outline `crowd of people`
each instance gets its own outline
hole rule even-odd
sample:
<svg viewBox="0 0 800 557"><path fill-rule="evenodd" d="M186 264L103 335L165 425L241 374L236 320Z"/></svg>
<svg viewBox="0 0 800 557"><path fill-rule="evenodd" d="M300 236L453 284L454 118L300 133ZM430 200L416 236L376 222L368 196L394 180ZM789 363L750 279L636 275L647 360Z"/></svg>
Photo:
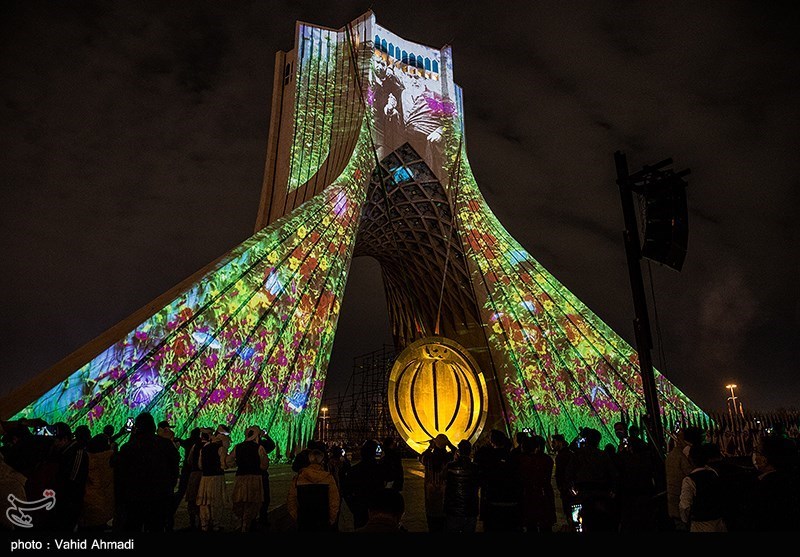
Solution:
<svg viewBox="0 0 800 557"><path fill-rule="evenodd" d="M720 413L711 413L708 421L702 426L710 443L717 444L724 457L750 456L761 438L771 434L775 431L781 431L788 438L793 439L795 443L800 442L800 412L784 411L771 413L739 412L729 412Z"/></svg>
<svg viewBox="0 0 800 557"><path fill-rule="evenodd" d="M751 456L726 456L713 439L713 433L697 427L683 427L673 434L665 460L642 437L636 425L614 424L616 442L603 445L600 431L584 427L573 440L557 434L546 438L529 431L518 432L512 441L503 431L491 430L474 447L467 439L454 444L444 434L437 435L419 457L424 470L423 493L428 532L550 532L557 528L569 531L792 531L800 522L800 461L796 442L777 426L756 439ZM222 517L232 511L236 531L269 530L269 467L275 444L257 425L243 430L244 441L233 445L227 426L194 429L187 439L177 440L168 421L157 424L150 413L141 413L129 427L115 433L111 427L94 436L86 425L72 430L65 422L48 426L48 435L36 435L23 425L5 429L0 462L0 492L19 501L34 501L50 490L58 498L54 507L26 510L36 528L58 531L166 532L174 529L176 511L185 504L191 530L214 531L231 525ZM311 440L305 449L290 457L293 474L285 506L294 528L301 531L338 531L343 506L351 512L354 530L365 532L403 532L405 474L400 447L394 438L364 441L354 459L342 447ZM236 469L232 489L226 487L225 472ZM3 527L15 527L7 512Z"/></svg>
<svg viewBox="0 0 800 557"><path fill-rule="evenodd" d="M552 532L556 524L556 490L559 496L567 530L583 532L689 531L698 532L753 531L794 531L800 523L800 462L797 444L778 427L758 439L751 457L724 457L705 431L697 427L680 428L670 440L670 449L664 461L641 436L638 428L618 421L613 428L618 442L600 447L602 436L598 430L584 427L570 443L561 435L553 435L548 442L544 437L525 432L517 433L514 444L502 431L492 430L486 443L473 452L469 441L462 441L455 448L443 434L435 437L420 458L425 466L425 502L429 531L474 532L479 518L485 531Z"/></svg>
<svg viewBox="0 0 800 557"><path fill-rule="evenodd" d="M87 425L81 425L72 430L68 424L61 422L42 428L35 434L24 424L17 423L5 428L0 461L0 490L24 506L50 492L56 498L52 508L26 509L27 520L36 529L66 532L82 531L163 532L173 530L176 510L185 501L191 528L207 531L220 529L224 506L227 502L224 474L226 469L236 467L236 473L231 498L237 530L245 532L255 528L267 528L269 502L268 455L275 447L274 442L256 426L246 428L244 441L231 447L229 428L223 425L212 428L195 428L185 440L176 439L172 426L165 420L156 425L153 415L144 412L119 432L108 426L94 437ZM7 528L17 527L6 513L2 525Z"/></svg>

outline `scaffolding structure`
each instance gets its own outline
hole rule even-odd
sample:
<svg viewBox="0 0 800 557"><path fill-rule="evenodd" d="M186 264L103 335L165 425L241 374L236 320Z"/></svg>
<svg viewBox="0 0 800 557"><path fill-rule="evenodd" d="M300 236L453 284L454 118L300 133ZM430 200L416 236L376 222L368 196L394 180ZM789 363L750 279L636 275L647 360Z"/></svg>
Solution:
<svg viewBox="0 0 800 557"><path fill-rule="evenodd" d="M326 441L329 445L334 444L357 448L367 439L382 440L387 437L398 437L397 432L390 415L388 404L388 378L396 356L394 346L384 345L380 349L354 358L352 374L345 392L337 396L326 397L322 404L331 412L324 418L318 420L316 438Z"/></svg>

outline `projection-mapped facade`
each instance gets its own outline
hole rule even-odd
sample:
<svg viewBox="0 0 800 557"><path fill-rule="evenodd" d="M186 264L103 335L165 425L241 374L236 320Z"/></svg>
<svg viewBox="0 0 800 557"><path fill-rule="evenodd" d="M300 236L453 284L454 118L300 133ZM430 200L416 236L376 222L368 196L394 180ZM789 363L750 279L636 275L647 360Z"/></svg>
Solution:
<svg viewBox="0 0 800 557"><path fill-rule="evenodd" d="M544 269L501 225L482 197L468 162L464 132L462 91L454 82L450 48L434 49L407 41L378 25L370 12L338 31L298 22L294 51L277 53L267 163L255 234L244 243L4 399L2 417L40 417L50 422L121 426L127 418L145 410L176 424L178 437L199 425L229 424L239 437L243 428L255 423L268 430L284 453L309 439L316 419L351 257L372 256L381 264L394 338L398 348L437 333L466 347L486 376L490 426L574 434L579 426L593 426L608 436L620 413L642 414L644 406L635 350ZM674 415L700 415L700 410L660 374L656 377L663 411Z"/></svg>

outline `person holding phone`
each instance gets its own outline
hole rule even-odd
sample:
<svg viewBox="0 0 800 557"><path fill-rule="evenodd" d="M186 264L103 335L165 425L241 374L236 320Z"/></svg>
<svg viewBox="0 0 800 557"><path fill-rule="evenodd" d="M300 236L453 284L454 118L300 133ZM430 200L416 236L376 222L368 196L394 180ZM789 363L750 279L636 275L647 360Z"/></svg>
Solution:
<svg viewBox="0 0 800 557"><path fill-rule="evenodd" d="M618 472L610 456L598 448L603 436L595 428L586 428L581 431L584 441L574 453L566 470L566 479L575 497L574 504L582 504L582 527L585 532L606 531L616 531L618 526L615 497L618 479Z"/></svg>
<svg viewBox="0 0 800 557"><path fill-rule="evenodd" d="M75 438L69 425L63 422L59 422L51 426L54 437L51 456L57 464L57 470L54 483L50 486L58 495L58 503L54 508L55 526L57 530L68 532L74 531L82 510L86 482L88 474L88 458L85 450Z"/></svg>
<svg viewBox="0 0 800 557"><path fill-rule="evenodd" d="M453 460L456 449L445 434L440 433L429 441L429 446L420 456L420 460L425 468L424 482L426 515L429 532L444 532L446 523L446 517L444 507L445 484L447 465Z"/></svg>

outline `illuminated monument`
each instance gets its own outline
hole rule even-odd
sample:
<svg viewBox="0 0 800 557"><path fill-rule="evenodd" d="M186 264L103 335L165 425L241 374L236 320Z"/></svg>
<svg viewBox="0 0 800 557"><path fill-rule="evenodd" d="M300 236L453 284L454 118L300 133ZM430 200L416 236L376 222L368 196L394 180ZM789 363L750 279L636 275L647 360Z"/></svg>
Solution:
<svg viewBox="0 0 800 557"><path fill-rule="evenodd" d="M267 429L283 451L306 441L313 432L352 256L372 256L381 264L394 339L399 349L434 333L463 345L485 375L489 426L574 434L578 426L593 426L610 436L610 427L622 412L635 416L645 411L635 351L542 267L499 223L482 197L469 166L464 132L462 91L455 83L450 48L436 49L412 43L379 26L370 12L339 30L298 23L294 51L277 53L266 170L255 235L1 401L0 417L41 417L46 420L121 426L127 417L146 410L177 425L179 437L198 425L228 423L237 434L251 423ZM656 377L662 408L671 415L700 415L700 410L660 374Z"/></svg>

